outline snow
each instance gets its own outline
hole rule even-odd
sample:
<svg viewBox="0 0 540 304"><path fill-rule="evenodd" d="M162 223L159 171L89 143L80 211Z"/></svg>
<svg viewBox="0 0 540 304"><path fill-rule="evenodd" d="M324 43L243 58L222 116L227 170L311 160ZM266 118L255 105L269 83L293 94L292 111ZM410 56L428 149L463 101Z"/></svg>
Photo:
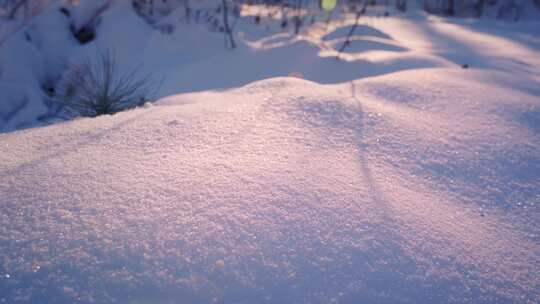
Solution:
<svg viewBox="0 0 540 304"><path fill-rule="evenodd" d="M538 132L522 118L538 111L538 97L508 88L496 88L480 80L487 73L452 69L432 69L402 72L344 84L324 85L288 77L261 81L233 91L184 94L167 98L154 106L109 116L1 135L2 248L2 272L11 276L3 283L5 299L23 301L42 296L60 301L102 302L115 299L163 302L181 298L188 302L358 302L497 302L512 301L533 303L538 300L540 260L538 221L539 210L540 148ZM422 85L411 87L411 78Z"/></svg>
<svg viewBox="0 0 540 304"><path fill-rule="evenodd" d="M537 21L506 25L489 20L448 20L417 13L393 18L365 18L352 44L335 59L352 21L317 24L297 37L287 32L271 33L239 21L238 50L223 50L223 36L198 27L178 28L169 35L154 30L133 13L125 13L124 2L104 12L96 41L80 47L65 34L49 37L37 26L27 28L41 47L31 46L18 34L0 47L0 90L15 103L0 102L0 114L18 112L1 127L12 132L0 134L0 303L513 303L540 303L540 69ZM164 77L159 101L131 111L43 126L33 121L46 110L39 97L40 77L53 56L75 61L104 47L112 47L126 67L143 64L142 70ZM64 17L51 10L37 21L60 25ZM66 46L62 53L54 53L54 44Z"/></svg>

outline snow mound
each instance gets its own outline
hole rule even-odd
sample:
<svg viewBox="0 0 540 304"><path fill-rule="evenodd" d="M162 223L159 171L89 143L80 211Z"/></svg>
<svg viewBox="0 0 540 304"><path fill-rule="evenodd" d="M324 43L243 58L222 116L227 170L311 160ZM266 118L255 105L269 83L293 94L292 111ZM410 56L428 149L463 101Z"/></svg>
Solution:
<svg viewBox="0 0 540 304"><path fill-rule="evenodd" d="M353 32L352 37L358 37L356 36L367 37L375 37L383 39L392 40L391 36L371 26L361 24L356 27ZM335 40L333 39L343 38L347 37L347 36L353 28L353 25L346 26L340 27L329 33L320 38L324 41Z"/></svg>
<svg viewBox="0 0 540 304"><path fill-rule="evenodd" d="M526 90L491 86L501 75L458 69L428 69L395 73L342 84L322 85L296 78L277 78L257 82L235 90L184 94L163 99L153 106L117 114L0 135L0 274L0 298L8 303L24 303L44 299L56 303L175 303L465 303L539 302L540 298L540 203L540 142L537 118L540 100Z"/></svg>

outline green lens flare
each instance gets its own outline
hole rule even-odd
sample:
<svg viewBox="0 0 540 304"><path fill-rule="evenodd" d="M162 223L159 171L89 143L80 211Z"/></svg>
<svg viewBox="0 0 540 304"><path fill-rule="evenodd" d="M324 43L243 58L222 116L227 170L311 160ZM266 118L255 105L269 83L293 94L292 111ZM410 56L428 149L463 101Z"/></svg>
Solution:
<svg viewBox="0 0 540 304"><path fill-rule="evenodd" d="M324 10L330 11L334 9L335 8L337 4L337 0L321 0L322 5L321 5Z"/></svg>

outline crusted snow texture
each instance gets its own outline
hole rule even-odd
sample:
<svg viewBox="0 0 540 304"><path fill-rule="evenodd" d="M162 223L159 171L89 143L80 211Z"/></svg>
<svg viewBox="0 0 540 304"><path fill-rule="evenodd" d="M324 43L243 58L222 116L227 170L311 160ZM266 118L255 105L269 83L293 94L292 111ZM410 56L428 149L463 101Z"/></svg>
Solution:
<svg viewBox="0 0 540 304"><path fill-rule="evenodd" d="M118 114L0 135L0 299L7 303L47 302L52 303L536 303L540 300L540 248L539 219L540 177L539 98L530 92L531 83L511 84L504 73L440 68L401 72L337 85L322 85L294 78L273 78L230 91L183 94L166 98L155 105Z"/></svg>

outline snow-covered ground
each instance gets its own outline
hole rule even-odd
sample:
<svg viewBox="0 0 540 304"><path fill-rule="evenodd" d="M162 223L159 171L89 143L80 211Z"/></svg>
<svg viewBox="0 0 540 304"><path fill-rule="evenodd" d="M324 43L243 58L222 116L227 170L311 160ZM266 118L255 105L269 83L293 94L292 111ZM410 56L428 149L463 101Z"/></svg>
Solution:
<svg viewBox="0 0 540 304"><path fill-rule="evenodd" d="M511 24L487 20L449 20L418 13L388 18L364 17L352 43L336 61L336 53L353 20L315 25L297 37L240 24L238 50L223 50L223 36L189 28L177 28L171 36L151 29L143 20L117 6L105 13L96 42L55 53L51 38L43 39L41 54L19 52L28 48L13 41L0 56L28 56L32 58L75 57L95 53L96 47L113 47L127 65L143 62L143 69L164 78L159 101L148 106L110 116L89 118L0 134L0 303L539 303L540 299L540 23L531 21ZM0 78L0 85L18 94L36 94L36 63L29 62L27 67L11 67L3 61L4 70L19 71L20 78ZM44 105L29 101L14 120L4 124L4 131L37 125L35 120Z"/></svg>

